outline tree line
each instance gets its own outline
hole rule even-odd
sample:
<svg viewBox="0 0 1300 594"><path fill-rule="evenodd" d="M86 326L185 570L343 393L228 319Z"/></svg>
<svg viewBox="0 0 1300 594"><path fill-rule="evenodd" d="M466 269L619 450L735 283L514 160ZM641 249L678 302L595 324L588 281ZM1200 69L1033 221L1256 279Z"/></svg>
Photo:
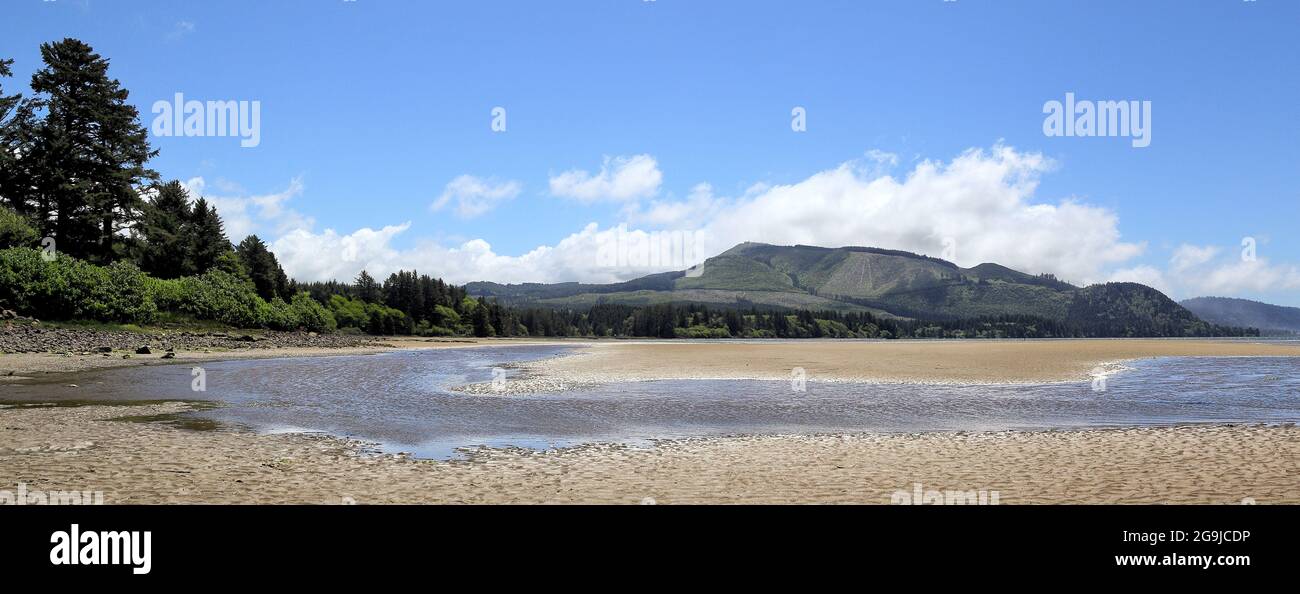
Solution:
<svg viewBox="0 0 1300 594"><path fill-rule="evenodd" d="M1056 320L1029 315L982 316L955 320L926 320L877 315L871 312L845 312L829 310L785 309L760 309L756 307L722 307L688 303L669 303L641 306L601 303L584 310L567 309L521 308L510 310L504 315L518 322L518 328L535 337L640 337L663 338L862 338L885 339L910 338L1061 338L1195 336L1257 336L1258 330L1218 326L1201 322L1181 325L1136 323L1128 325Z"/></svg>
<svg viewBox="0 0 1300 594"><path fill-rule="evenodd" d="M182 318L209 319L240 326L285 329L331 330L342 327L377 333L457 333L473 327L476 318L463 290L430 277L400 271L381 284L362 272L355 287L331 283L299 284L288 276L267 244L254 234L232 244L215 206L202 196L194 197L179 180L163 181L147 162L158 154L120 82L109 75L109 61L78 39L65 39L40 46L42 65L30 78L31 94L9 93L4 84L13 75L11 59L0 59L0 251L0 305L55 319L82 318L113 322L148 323Z"/></svg>

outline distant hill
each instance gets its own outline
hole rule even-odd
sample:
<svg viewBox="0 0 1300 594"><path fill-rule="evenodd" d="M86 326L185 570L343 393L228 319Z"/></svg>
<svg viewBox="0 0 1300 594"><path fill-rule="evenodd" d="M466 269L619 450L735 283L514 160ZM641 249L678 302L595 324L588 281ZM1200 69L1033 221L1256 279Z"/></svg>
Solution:
<svg viewBox="0 0 1300 594"><path fill-rule="evenodd" d="M743 243L703 263L696 273L668 272L615 284L586 284L576 283L504 285L482 281L465 286L470 295L494 298L511 305L559 308L582 308L604 303L640 306L671 303L743 308L869 312L878 316L941 321L1003 316L1028 316L1100 329L1090 335L1193 336L1211 334L1215 329L1155 289L1135 283L1111 283L1080 288L1047 275L1036 276L988 262L967 269L940 259L902 251L864 247L831 248Z"/></svg>
<svg viewBox="0 0 1300 594"><path fill-rule="evenodd" d="M1280 306L1244 299L1216 297L1199 297L1182 301L1181 305L1191 311L1202 319L1215 324L1241 326L1258 328L1265 335L1283 335L1300 333L1300 308Z"/></svg>

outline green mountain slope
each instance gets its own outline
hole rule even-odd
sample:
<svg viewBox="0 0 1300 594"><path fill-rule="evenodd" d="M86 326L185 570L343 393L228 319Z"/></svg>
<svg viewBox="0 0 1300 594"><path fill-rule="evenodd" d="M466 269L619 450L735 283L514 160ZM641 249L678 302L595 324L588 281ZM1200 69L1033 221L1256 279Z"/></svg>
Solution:
<svg viewBox="0 0 1300 594"><path fill-rule="evenodd" d="M1215 297L1198 297L1180 302L1181 305L1202 319L1217 324L1259 328L1263 333L1273 335L1283 335L1300 333L1300 308L1280 306L1243 299Z"/></svg>
<svg viewBox="0 0 1300 594"><path fill-rule="evenodd" d="M640 305L668 303L695 303L713 306L830 310L844 312L867 311L880 315L940 321L992 316L1021 315L1108 328L1115 335L1200 335L1210 326L1153 288L1131 283L1115 283L1079 288L1046 275L1038 277L988 262L967 269L939 259L901 251L862 247L831 248L744 243L708 260L689 274L678 272L658 274L622 283L595 285L575 283L506 285L491 283L469 283L469 294L494 298L513 304L560 308L585 307L601 303Z"/></svg>

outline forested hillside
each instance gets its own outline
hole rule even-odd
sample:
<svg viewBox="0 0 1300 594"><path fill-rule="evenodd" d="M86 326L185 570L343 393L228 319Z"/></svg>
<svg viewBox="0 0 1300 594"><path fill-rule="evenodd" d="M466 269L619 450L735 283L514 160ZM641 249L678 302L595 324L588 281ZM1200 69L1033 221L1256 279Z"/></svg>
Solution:
<svg viewBox="0 0 1300 594"><path fill-rule="evenodd" d="M1300 308L1274 305L1251 300L1216 297L1199 297L1180 302L1183 306L1202 319L1217 324L1256 327L1264 333L1272 335L1289 335L1300 334Z"/></svg>

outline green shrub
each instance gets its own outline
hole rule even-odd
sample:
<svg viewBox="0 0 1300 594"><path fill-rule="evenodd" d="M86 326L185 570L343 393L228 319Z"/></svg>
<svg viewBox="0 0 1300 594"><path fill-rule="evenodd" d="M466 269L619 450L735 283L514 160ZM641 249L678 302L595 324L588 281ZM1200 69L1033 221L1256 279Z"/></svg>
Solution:
<svg viewBox="0 0 1300 594"><path fill-rule="evenodd" d="M50 258L38 250L27 248L12 248L0 251L0 302L26 315L56 320L77 319L126 323L149 323L155 319L157 308L150 294L148 277L130 263L118 262L108 267L100 267L60 254Z"/></svg>
<svg viewBox="0 0 1300 594"><path fill-rule="evenodd" d="M269 302L264 301L259 304L257 316L261 325L274 330L296 330L298 326L297 315L288 303L276 296Z"/></svg>
<svg viewBox="0 0 1300 594"><path fill-rule="evenodd" d="M0 248L21 247L35 247L39 239L39 234L26 218L8 208L0 207Z"/></svg>
<svg viewBox="0 0 1300 594"><path fill-rule="evenodd" d="M288 303L278 298L268 303L257 295L251 282L239 275L215 268L201 275L168 280L152 278L129 262L120 261L104 268L60 254L50 258L39 250L28 248L0 249L0 305L34 317L53 320L86 320L104 322L146 324L156 321L160 312L198 320L209 320L233 327L330 332L336 329L335 314L305 293L298 293ZM349 322L369 327L372 310L379 320L379 326L388 333L410 333L410 322L402 312L378 304L346 303L349 312L355 316Z"/></svg>
<svg viewBox="0 0 1300 594"><path fill-rule="evenodd" d="M675 338L732 338L728 328L724 327L709 327L701 325L694 325L687 328L678 327L673 329Z"/></svg>
<svg viewBox="0 0 1300 594"><path fill-rule="evenodd" d="M92 312L77 317L126 323L150 323L154 321L158 310L148 291L147 281L149 277L133 264L125 261L118 261L107 267L97 267L83 263L83 268L94 269L90 274L97 280L90 292L90 302L84 306Z"/></svg>
<svg viewBox="0 0 1300 594"><path fill-rule="evenodd" d="M195 277L184 277L172 280L153 279L150 285L155 301L160 309L187 314L197 319L213 320L232 326L248 328L265 326L266 317L270 315L267 303L259 298L251 284L238 277L223 271L214 269Z"/></svg>
<svg viewBox="0 0 1300 594"><path fill-rule="evenodd" d="M365 303L362 301L335 294L330 296L329 308L334 317L338 328L351 328L364 329L368 327L369 321Z"/></svg>
<svg viewBox="0 0 1300 594"><path fill-rule="evenodd" d="M366 303L366 310L369 321L366 329L368 333L379 335L412 334L413 326L407 315L399 310L375 303Z"/></svg>
<svg viewBox="0 0 1300 594"><path fill-rule="evenodd" d="M305 292L298 292L292 299L289 305L291 313L295 318L297 328L315 332L330 332L336 329L336 321L333 315L327 309Z"/></svg>
<svg viewBox="0 0 1300 594"><path fill-rule="evenodd" d="M455 310L450 307L442 305L435 305L434 318L430 323L434 326L441 326L447 328L453 328L461 324L461 317Z"/></svg>

